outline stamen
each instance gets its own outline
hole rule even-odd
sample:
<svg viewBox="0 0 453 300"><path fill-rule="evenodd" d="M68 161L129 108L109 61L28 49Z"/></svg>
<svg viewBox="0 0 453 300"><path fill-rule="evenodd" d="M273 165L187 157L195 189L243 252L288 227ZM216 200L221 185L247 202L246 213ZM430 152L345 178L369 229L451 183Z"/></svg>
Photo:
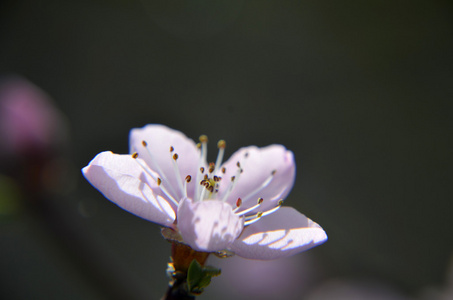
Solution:
<svg viewBox="0 0 453 300"><path fill-rule="evenodd" d="M244 224L244 226L247 226L252 224L258 221L261 217L263 213L261 212L259 212L250 219L245 221Z"/></svg>
<svg viewBox="0 0 453 300"><path fill-rule="evenodd" d="M132 158L137 159L138 155L137 151L136 153L135 151L132 155Z"/></svg>
<svg viewBox="0 0 453 300"><path fill-rule="evenodd" d="M187 175L184 182L184 187L185 197L187 197L187 185L191 180L191 176L189 175Z"/></svg>
<svg viewBox="0 0 453 300"><path fill-rule="evenodd" d="M254 191L250 192L247 196L243 197L243 200L246 201L250 198L254 196L265 188L270 184L273 179L275 174L276 174L276 170L273 170L271 173L271 175L257 188Z"/></svg>
<svg viewBox="0 0 453 300"><path fill-rule="evenodd" d="M215 163L216 169L215 167L214 174L217 173L217 172L220 167L222 163L225 150L226 144L227 143L223 140L219 140L218 144L217 145L219 149L218 155Z"/></svg>
<svg viewBox="0 0 453 300"><path fill-rule="evenodd" d="M185 179L185 180L188 184L191 180L191 176L189 175L187 175Z"/></svg>
<svg viewBox="0 0 453 300"><path fill-rule="evenodd" d="M240 198L238 198L236 202L236 208L233 209L233 213L234 213L239 209L242 204L242 199Z"/></svg>
<svg viewBox="0 0 453 300"><path fill-rule="evenodd" d="M161 178L159 177L158 177L149 170L148 166L143 163L142 160L138 159L137 160L138 163L146 173L155 180L157 184L164 194L177 206L180 204L176 201L176 200L166 188L166 184L161 184L163 183Z"/></svg>
<svg viewBox="0 0 453 300"><path fill-rule="evenodd" d="M263 217L273 213L279 209L283 204L283 200L281 200L279 201L277 206L269 210L262 213L261 217Z"/></svg>
<svg viewBox="0 0 453 300"><path fill-rule="evenodd" d="M150 158L150 163L154 164L152 165L154 166L149 166L161 176L163 181L165 182L169 182L169 180L167 180L166 174L163 172L158 163L158 160L156 160L153 154L150 150L148 146L148 143L144 140L143 139L142 144L145 148ZM168 188L172 195L174 195L179 198L183 195L178 195L174 189L172 185L169 185L165 188Z"/></svg>
<svg viewBox="0 0 453 300"><path fill-rule="evenodd" d="M244 226L246 226L252 224L256 222L261 218L271 214L275 212L282 206L283 202L283 200L280 200L277 206L271 209L264 212L259 212L255 215L250 216L246 216L245 219Z"/></svg>
<svg viewBox="0 0 453 300"><path fill-rule="evenodd" d="M200 150L200 155L198 165L200 168L201 173L205 172L204 171L204 167L203 167L206 161L207 157L207 147L208 137L205 135L201 135L199 138L200 142L199 146ZM201 196L202 191L200 191L200 186L196 184L195 193L195 199L202 199ZM196 179L197 182L199 182L201 178L201 174L197 172Z"/></svg>
<svg viewBox="0 0 453 300"><path fill-rule="evenodd" d="M209 162L209 170L208 168L209 173L213 173L213 172L215 169L215 163L211 162L210 164Z"/></svg>
<svg viewBox="0 0 453 300"><path fill-rule="evenodd" d="M209 187L209 183L204 180L200 182L200 185L204 186L206 188L202 188L199 198L199 201L203 201L204 200L204 196L206 192L207 188L206 183Z"/></svg>
<svg viewBox="0 0 453 300"><path fill-rule="evenodd" d="M243 217L247 220L251 220L253 219L262 217L263 213L264 212L256 212L258 213L248 216Z"/></svg>
<svg viewBox="0 0 453 300"><path fill-rule="evenodd" d="M180 172L179 167L177 163L177 160L179 157L177 153L174 153L172 156L172 160L175 174L176 176L176 180L178 183L179 188L183 197L184 193L185 195L185 191L184 186L182 181ZM174 151L174 149L172 146L171 149L172 147ZM173 152L172 150L171 152Z"/></svg>
<svg viewBox="0 0 453 300"><path fill-rule="evenodd" d="M263 198L259 198L256 205L253 206L238 213L236 213L236 215L241 216L251 211L252 211L260 206L263 202L264 201Z"/></svg>
<svg viewBox="0 0 453 300"><path fill-rule="evenodd" d="M240 174L244 171L239 167L238 166L238 170L236 172L235 176L232 176L231 178L231 182L230 182L226 192L224 196L223 197L222 201L226 201L228 197L231 193L234 188L234 187L239 179ZM238 161L237 165L240 166L239 162Z"/></svg>
<svg viewBox="0 0 453 300"><path fill-rule="evenodd" d="M224 175L226 171L226 168L224 167L222 167L221 171Z"/></svg>

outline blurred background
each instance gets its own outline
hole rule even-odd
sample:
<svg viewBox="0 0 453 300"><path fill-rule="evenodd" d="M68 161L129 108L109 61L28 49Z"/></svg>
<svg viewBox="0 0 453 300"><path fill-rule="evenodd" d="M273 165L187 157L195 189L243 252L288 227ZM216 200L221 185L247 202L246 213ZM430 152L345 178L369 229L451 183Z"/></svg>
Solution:
<svg viewBox="0 0 453 300"><path fill-rule="evenodd" d="M221 267L223 272L198 299L453 299L453 269L449 266L453 250L452 185L453 5L450 1L364 1L126 0L39 1L1 1L0 13L0 299L158 299L164 294L168 280L165 273L171 245L162 239L158 226L132 215L109 202L82 177L80 170L101 150L127 154L129 129L151 123L163 123L195 139L206 133L212 141L225 138L227 157L241 146L280 143L295 153L298 179L286 202L319 223L328 233L329 242L291 258L269 262L212 259L209 264ZM210 156L215 159L215 143L211 143Z"/></svg>

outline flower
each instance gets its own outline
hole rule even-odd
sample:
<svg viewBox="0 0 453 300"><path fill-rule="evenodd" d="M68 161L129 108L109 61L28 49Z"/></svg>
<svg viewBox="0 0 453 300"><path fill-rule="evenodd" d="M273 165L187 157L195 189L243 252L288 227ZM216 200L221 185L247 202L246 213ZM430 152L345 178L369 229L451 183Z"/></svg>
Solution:
<svg viewBox="0 0 453 300"><path fill-rule="evenodd" d="M180 132L162 125L153 124L130 131L130 155L119 155L108 151L99 153L82 171L87 180L110 200L126 210L138 216L173 230L180 234L182 241L196 251L211 252L227 250L245 258L268 260L291 255L308 249L326 241L327 235L320 226L291 207L282 207L283 200L293 186L295 177L295 165L292 152L279 145L272 145L262 148L251 146L239 149L222 165L225 146L224 140L218 143L219 152L215 163L207 163L207 136L201 136L199 145Z"/></svg>

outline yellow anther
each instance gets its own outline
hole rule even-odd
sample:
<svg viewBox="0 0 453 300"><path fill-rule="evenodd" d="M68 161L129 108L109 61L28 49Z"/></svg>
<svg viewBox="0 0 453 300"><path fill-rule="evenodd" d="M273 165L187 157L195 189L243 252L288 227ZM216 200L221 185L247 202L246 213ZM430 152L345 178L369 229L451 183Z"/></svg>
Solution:
<svg viewBox="0 0 453 300"><path fill-rule="evenodd" d="M224 149L226 147L226 143L225 140L219 140L217 145L218 147L219 148Z"/></svg>
<svg viewBox="0 0 453 300"><path fill-rule="evenodd" d="M158 186L160 186L162 182L161 177L160 179L158 176L157 181Z"/></svg>
<svg viewBox="0 0 453 300"><path fill-rule="evenodd" d="M135 151L132 155L132 158L136 159L138 157L138 153L136 152Z"/></svg>
<svg viewBox="0 0 453 300"><path fill-rule="evenodd" d="M208 137L205 135L201 135L199 138L200 142L203 143L207 143L208 141Z"/></svg>
<svg viewBox="0 0 453 300"><path fill-rule="evenodd" d="M142 139L142 144L145 148L147 146L147 142L143 140Z"/></svg>

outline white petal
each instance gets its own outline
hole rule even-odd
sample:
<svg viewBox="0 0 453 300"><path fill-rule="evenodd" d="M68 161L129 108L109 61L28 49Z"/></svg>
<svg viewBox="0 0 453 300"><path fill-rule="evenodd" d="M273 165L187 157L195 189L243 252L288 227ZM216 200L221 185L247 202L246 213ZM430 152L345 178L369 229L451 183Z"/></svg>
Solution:
<svg viewBox="0 0 453 300"><path fill-rule="evenodd" d="M193 179L196 174L199 157L199 152L194 141L188 138L179 131L171 129L163 125L151 124L141 128L132 129L130 133L130 153L137 152L140 158L144 159L152 170L158 173L162 172L164 174L159 174L162 180L168 179L169 191L176 200L182 199L185 196L180 187L180 183L183 182L187 175L191 175ZM177 178L170 149L171 145L174 149L174 153L178 154L177 162L180 172L180 178ZM188 196L193 198L195 183L193 182L188 185ZM142 141L146 141L147 147L143 146ZM150 155L146 148L151 152L152 158Z"/></svg>
<svg viewBox="0 0 453 300"><path fill-rule="evenodd" d="M267 260L289 256L307 250L324 242L328 239L324 230L320 226L291 207L283 207L278 211L265 217L244 229L241 235L229 248L238 255L245 258Z"/></svg>
<svg viewBox="0 0 453 300"><path fill-rule="evenodd" d="M241 232L243 228L243 219L234 214L230 205L222 201L216 200L199 201L194 203L191 199L185 199L180 202L178 210L177 217L178 227L184 242L190 245L195 250L207 252L219 251L227 248L237 237Z"/></svg>
<svg viewBox="0 0 453 300"><path fill-rule="evenodd" d="M236 164L239 162L243 171L240 175L232 192L228 198L228 202L233 206L240 197L243 201L242 208L246 208L255 205L258 198L263 198L264 202L257 211L263 211L275 207L278 201L285 198L293 186L295 178L295 166L293 153L280 145L271 145L266 147L260 148L253 146L242 148L233 154L224 165L226 172L223 176L226 179L230 179L235 173L238 168ZM257 189L270 178L274 170L275 174L270 182L265 188L245 199L245 197ZM225 192L227 185L222 182L220 189L221 194Z"/></svg>
<svg viewBox="0 0 453 300"><path fill-rule="evenodd" d="M82 171L87 180L107 198L122 208L140 217L161 225L171 227L175 219L175 211L171 204L164 198L159 193L155 193L150 187L150 185L156 185L152 178L146 175L142 168L138 165L137 161L129 155L120 155L109 152L102 152L97 155ZM161 192L157 188L156 191Z"/></svg>

